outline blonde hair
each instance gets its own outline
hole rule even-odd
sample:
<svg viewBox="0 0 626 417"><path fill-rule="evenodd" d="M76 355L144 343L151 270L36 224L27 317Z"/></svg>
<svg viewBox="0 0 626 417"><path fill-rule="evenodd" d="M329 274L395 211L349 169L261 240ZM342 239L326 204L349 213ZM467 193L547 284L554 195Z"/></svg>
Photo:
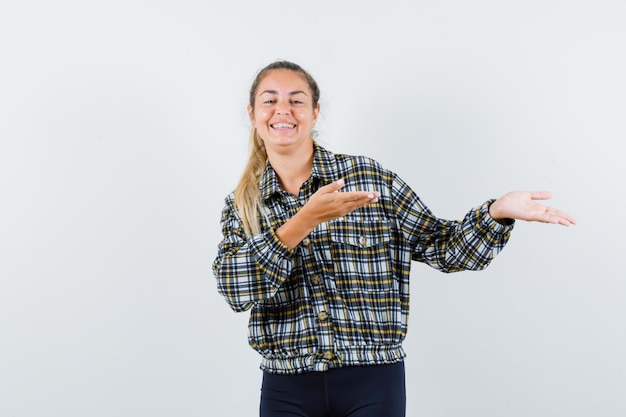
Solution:
<svg viewBox="0 0 626 417"><path fill-rule="evenodd" d="M259 181L266 167L267 161L267 155L264 144L262 140L257 133L256 129L252 127L249 143L249 158L241 178L234 192L235 205L243 223L244 229L248 237L260 233L259 214L261 210L261 201L259 185Z"/></svg>
<svg viewBox="0 0 626 417"><path fill-rule="evenodd" d="M265 170L268 159L267 153L262 139L253 126L249 141L249 158L241 178L234 192L235 206L242 220L244 229L248 237L261 233L259 212L267 219L267 215L263 209L260 195L259 182ZM255 100L259 85L262 80L270 71L278 69L285 69L299 73L304 77L311 91L313 108L318 107L320 91L316 82L310 74L298 65L288 61L275 61L262 69L258 72L250 88L249 103L254 112Z"/></svg>

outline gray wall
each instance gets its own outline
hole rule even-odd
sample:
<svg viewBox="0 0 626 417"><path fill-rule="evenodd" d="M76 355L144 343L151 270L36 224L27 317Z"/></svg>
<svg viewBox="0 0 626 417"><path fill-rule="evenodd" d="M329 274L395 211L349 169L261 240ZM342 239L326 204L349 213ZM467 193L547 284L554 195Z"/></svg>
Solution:
<svg viewBox="0 0 626 417"><path fill-rule="evenodd" d="M317 78L323 92L319 139L330 150L370 155L400 174L440 217L459 218L475 205L514 189L548 189L554 192L553 205L570 211L580 223L572 228L518 222L509 245L485 272L445 275L415 263L412 278L412 310L407 347L408 415L437 417L626 416L626 284L622 273L625 200L623 193L626 98L626 3L617 0L335 2L211 1L66 1L2 0L0 12L0 416L251 416L257 414L260 377L259 358L246 341L247 314L234 314L217 294L210 268L220 236L219 218L224 196L235 187L245 160L249 125L245 113L247 90L256 70L278 57L299 62Z"/></svg>

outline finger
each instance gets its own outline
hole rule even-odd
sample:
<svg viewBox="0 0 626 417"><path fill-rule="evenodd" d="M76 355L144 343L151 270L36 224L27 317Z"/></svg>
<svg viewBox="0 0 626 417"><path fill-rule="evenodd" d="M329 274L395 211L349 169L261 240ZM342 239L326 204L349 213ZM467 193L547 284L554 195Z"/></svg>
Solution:
<svg viewBox="0 0 626 417"><path fill-rule="evenodd" d="M373 203L377 202L378 197L378 193L372 192L342 192L337 195L337 201L342 203L344 214L346 214L355 210L366 206Z"/></svg>
<svg viewBox="0 0 626 417"><path fill-rule="evenodd" d="M576 220L570 215L569 214L559 210L558 213L559 220L559 224L561 224L565 226L575 225L576 224Z"/></svg>
<svg viewBox="0 0 626 417"><path fill-rule="evenodd" d="M562 226L569 226L573 224L568 220L565 218L557 216L550 216L549 219L548 223L564 225Z"/></svg>
<svg viewBox="0 0 626 417"><path fill-rule="evenodd" d="M543 221L547 223L558 224L565 226L570 226L576 224L576 222L574 218L568 214L560 210L550 207L546 207L546 211L541 215Z"/></svg>
<svg viewBox="0 0 626 417"><path fill-rule="evenodd" d="M550 216L552 221L561 225L568 226L576 224L576 220L569 214L564 211L551 207L546 207L546 214Z"/></svg>
<svg viewBox="0 0 626 417"><path fill-rule="evenodd" d="M380 193L375 191L351 191L349 192L342 192L340 198L342 198L346 201L358 201L363 200L369 202L373 200L377 200L380 196Z"/></svg>
<svg viewBox="0 0 626 417"><path fill-rule="evenodd" d="M332 192L339 191L345 185L345 181L343 179L339 179L339 180L333 182L321 188L325 190L325 191Z"/></svg>

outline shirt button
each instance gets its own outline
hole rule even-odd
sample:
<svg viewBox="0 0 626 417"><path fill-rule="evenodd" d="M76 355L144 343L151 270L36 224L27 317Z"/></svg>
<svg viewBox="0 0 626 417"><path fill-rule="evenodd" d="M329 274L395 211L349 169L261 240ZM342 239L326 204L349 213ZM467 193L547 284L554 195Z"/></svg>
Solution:
<svg viewBox="0 0 626 417"><path fill-rule="evenodd" d="M367 240L365 237L366 236L360 236L359 239L359 244L362 246L366 246Z"/></svg>
<svg viewBox="0 0 626 417"><path fill-rule="evenodd" d="M311 278L311 283L315 286L316 286L320 285L321 281L319 275L313 275Z"/></svg>
<svg viewBox="0 0 626 417"><path fill-rule="evenodd" d="M306 239L303 239L302 243L303 245L308 247L309 245L310 247L311 241L309 238L304 238Z"/></svg>
<svg viewBox="0 0 626 417"><path fill-rule="evenodd" d="M318 313L318 318L320 321L324 321L328 319L328 313L326 311L322 311Z"/></svg>
<svg viewBox="0 0 626 417"><path fill-rule="evenodd" d="M325 353L324 351L323 357L325 360L329 360L333 359L334 355L332 351L326 351Z"/></svg>

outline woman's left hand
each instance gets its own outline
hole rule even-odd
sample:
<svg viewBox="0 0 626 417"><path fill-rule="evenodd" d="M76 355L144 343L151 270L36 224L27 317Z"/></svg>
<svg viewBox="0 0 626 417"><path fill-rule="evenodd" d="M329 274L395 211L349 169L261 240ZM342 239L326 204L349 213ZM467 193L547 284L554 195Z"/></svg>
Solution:
<svg viewBox="0 0 626 417"><path fill-rule="evenodd" d="M552 197L552 193L547 191L534 192L528 191L514 191L508 193L494 201L489 208L489 212L492 218L496 220L511 219L517 219L527 221L532 221L555 224L560 224L564 226L568 226L576 224L575 219L567 213L561 210L543 205L537 202L537 200L547 200Z"/></svg>

